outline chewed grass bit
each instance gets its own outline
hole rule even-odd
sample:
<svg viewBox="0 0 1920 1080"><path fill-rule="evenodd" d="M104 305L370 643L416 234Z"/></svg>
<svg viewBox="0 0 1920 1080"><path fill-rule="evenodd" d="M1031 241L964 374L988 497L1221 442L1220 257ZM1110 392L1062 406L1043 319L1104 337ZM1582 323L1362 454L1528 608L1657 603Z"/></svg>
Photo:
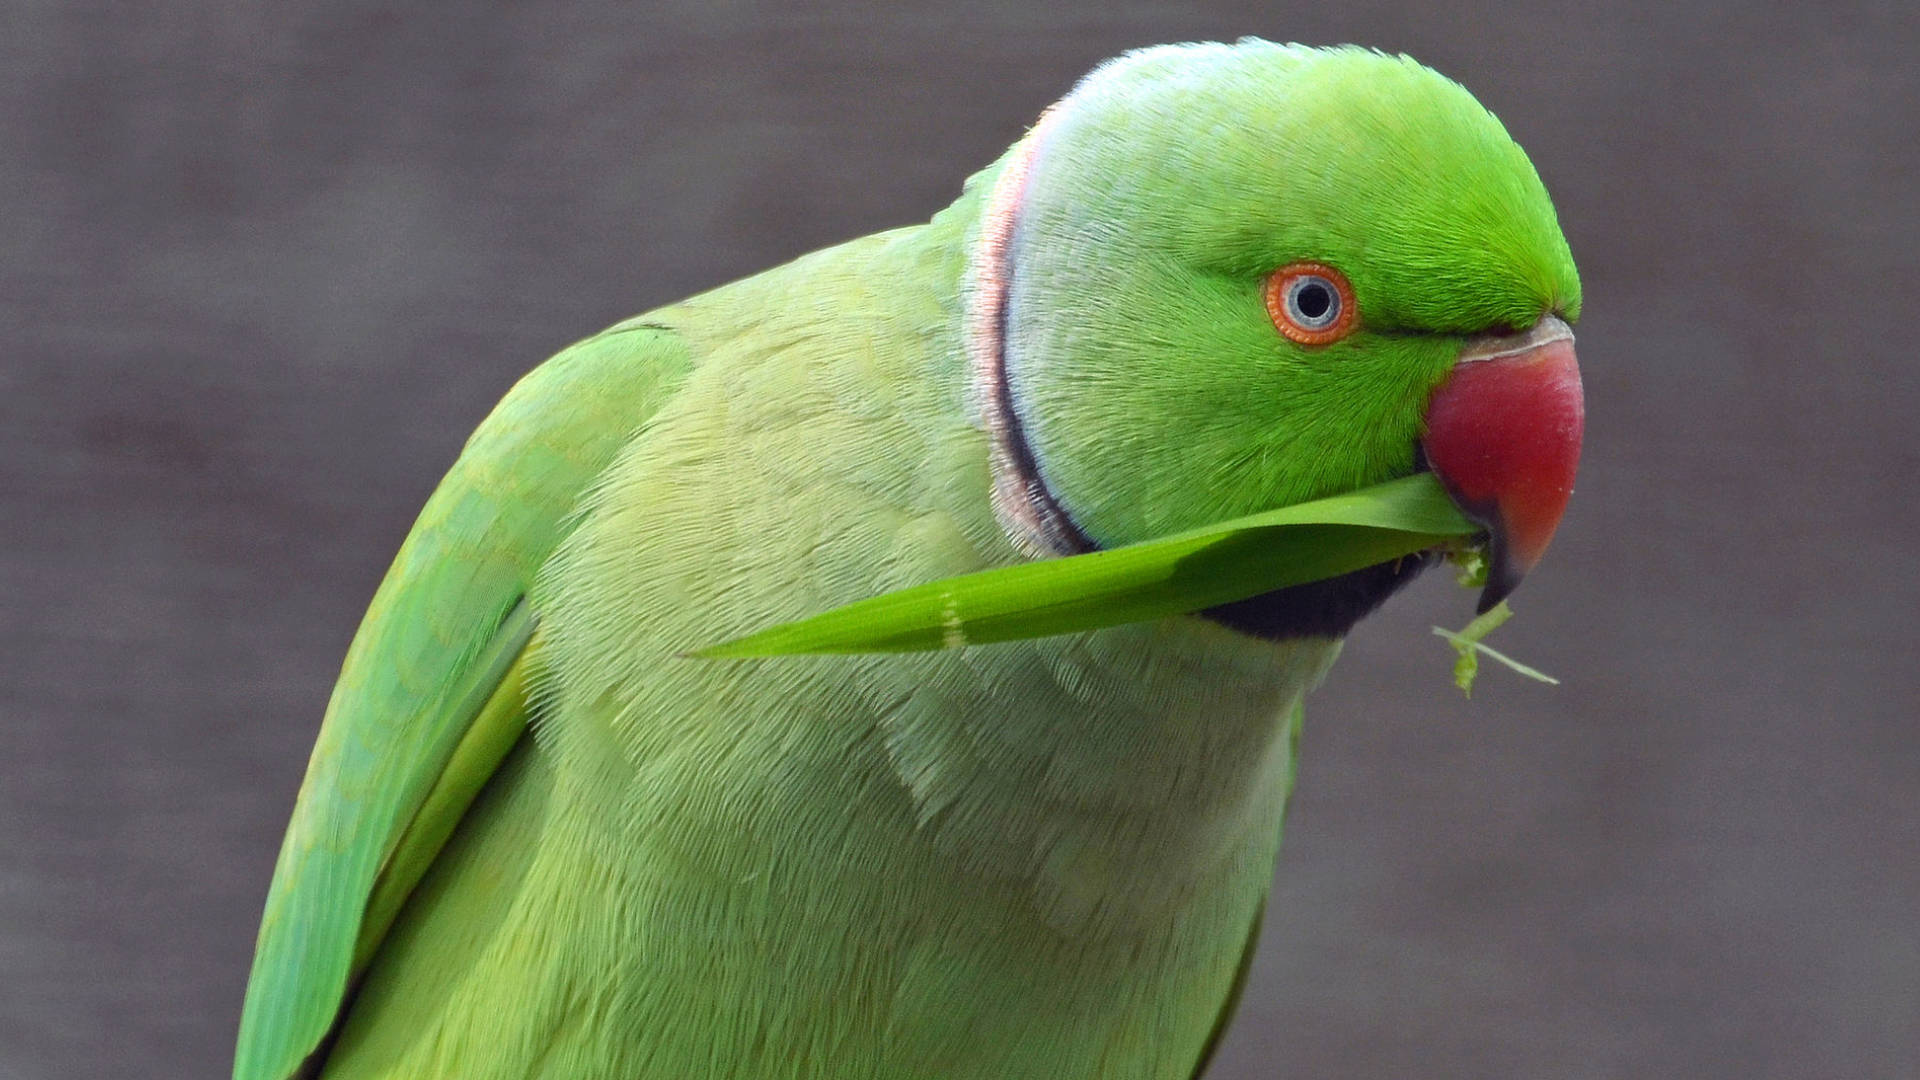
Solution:
<svg viewBox="0 0 1920 1080"><path fill-rule="evenodd" d="M1525 677L1552 685L1559 685L1559 680L1536 669L1521 663L1483 643L1483 639L1513 616L1512 609L1503 601L1458 631L1450 631L1437 626L1432 628L1435 634L1447 640L1457 652L1454 668L1454 682L1463 694L1469 697L1479 669L1479 658L1483 654Z"/></svg>
<svg viewBox="0 0 1920 1080"><path fill-rule="evenodd" d="M1446 560L1455 567L1457 583L1464 588L1477 590L1485 587L1490 565L1485 541L1463 540L1448 546L1445 552Z"/></svg>
<svg viewBox="0 0 1920 1080"><path fill-rule="evenodd" d="M942 647L952 649L967 645L966 625L957 600L949 590L942 598L943 604L941 616L942 638Z"/></svg>

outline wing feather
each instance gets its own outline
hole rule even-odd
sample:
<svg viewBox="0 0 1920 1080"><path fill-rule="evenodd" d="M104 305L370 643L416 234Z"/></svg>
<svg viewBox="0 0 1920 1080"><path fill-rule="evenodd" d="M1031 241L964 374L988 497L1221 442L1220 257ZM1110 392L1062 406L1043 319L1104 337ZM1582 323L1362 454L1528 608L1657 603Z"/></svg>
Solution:
<svg viewBox="0 0 1920 1080"><path fill-rule="evenodd" d="M296 1075L332 1029L353 982L371 959L405 898L527 722L521 679L538 618L523 600L536 573L570 526L576 502L622 446L678 387L691 365L688 349L666 325L633 321L568 348L524 378L483 422L425 507L368 609L331 698L274 872L244 1003L233 1074L236 1080L281 1080Z"/></svg>

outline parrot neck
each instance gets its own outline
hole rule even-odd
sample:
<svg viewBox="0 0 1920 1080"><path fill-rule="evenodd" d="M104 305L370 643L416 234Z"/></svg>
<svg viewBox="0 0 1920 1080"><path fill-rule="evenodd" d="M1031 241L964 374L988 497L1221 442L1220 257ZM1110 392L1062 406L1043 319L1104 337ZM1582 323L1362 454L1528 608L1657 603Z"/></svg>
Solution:
<svg viewBox="0 0 1920 1080"><path fill-rule="evenodd" d="M1341 645L1327 635L1266 641L1205 618L1175 618L1076 635L848 664L861 672L863 700L889 703L875 719L887 780L910 801L911 834L888 841L918 850L1061 935L1097 937L1143 933L1186 917L1201 898L1236 896L1246 918L1268 886L1293 769L1301 700L1333 664ZM932 336L941 343L914 376L886 380L887 412L917 426L922 443L953 455L916 493L935 502L912 519L909 549L898 536L875 540L885 549L922 551L932 560L914 578L936 577L1074 548L1070 522L1040 484L1020 482L1017 430L993 420L995 324L984 315L1007 281L992 274L994 249L1007 236L1006 195L1022 163L1017 147L926 228L903 236L896 253L947 269L925 277L933 295L965 283ZM970 397L975 410L968 438L955 439L951 403ZM984 472L993 478L991 509L976 485ZM847 597L881 592L888 582L872 580Z"/></svg>
<svg viewBox="0 0 1920 1080"><path fill-rule="evenodd" d="M940 689L915 691L885 719L884 737L895 776L913 798L922 834L954 867L1016 892L1055 932L1072 936L1138 933L1176 919L1201 898L1229 890L1266 889L1293 774L1302 696L1323 677L1339 652L1337 641L1261 642L1198 619L1175 619L940 657L920 673Z"/></svg>
<svg viewBox="0 0 1920 1080"><path fill-rule="evenodd" d="M990 438L994 510L1008 536L1029 556L1088 553L1096 548L1055 499L1043 479L1013 402L1007 367L1008 310L1013 288L1013 249L1022 204L1038 153L1061 112L1058 105L1044 113L1025 137L1007 153L980 210L979 226L967 264L965 341L973 395L981 423Z"/></svg>

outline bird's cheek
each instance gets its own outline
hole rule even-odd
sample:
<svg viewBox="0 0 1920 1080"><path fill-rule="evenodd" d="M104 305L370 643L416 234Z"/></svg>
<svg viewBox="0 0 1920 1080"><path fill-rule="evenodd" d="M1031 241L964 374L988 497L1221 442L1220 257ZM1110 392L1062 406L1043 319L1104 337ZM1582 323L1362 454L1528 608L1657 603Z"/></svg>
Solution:
<svg viewBox="0 0 1920 1080"><path fill-rule="evenodd" d="M1490 529L1492 564L1479 607L1484 612L1509 594L1545 553L1572 492L1584 429L1583 394L1571 330L1559 318L1547 316L1526 333L1480 337L1468 342L1452 372L1430 400L1423 446L1426 459L1464 513Z"/></svg>

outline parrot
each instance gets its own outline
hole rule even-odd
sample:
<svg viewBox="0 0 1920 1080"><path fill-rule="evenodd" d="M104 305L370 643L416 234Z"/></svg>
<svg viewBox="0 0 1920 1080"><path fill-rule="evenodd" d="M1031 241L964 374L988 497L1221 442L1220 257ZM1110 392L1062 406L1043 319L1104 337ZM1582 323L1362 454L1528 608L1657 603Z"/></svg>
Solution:
<svg viewBox="0 0 1920 1080"><path fill-rule="evenodd" d="M234 1080L312 1077L1189 1080L1203 1073L1241 996L1274 874L1308 692L1325 677L1350 629L1439 556L1432 552L1178 616L1070 634L920 652L716 660L690 655L710 643L944 576L1105 550L1429 470L1489 539L1484 605L1507 595L1541 558L1571 491L1583 406L1572 332L1582 302L1577 272L1543 181L1499 121L1459 84L1402 54L1249 40L1145 47L1097 66L927 222L856 239L625 321L561 351L517 382L467 441L400 547L345 655L275 864L238 1027Z"/></svg>

